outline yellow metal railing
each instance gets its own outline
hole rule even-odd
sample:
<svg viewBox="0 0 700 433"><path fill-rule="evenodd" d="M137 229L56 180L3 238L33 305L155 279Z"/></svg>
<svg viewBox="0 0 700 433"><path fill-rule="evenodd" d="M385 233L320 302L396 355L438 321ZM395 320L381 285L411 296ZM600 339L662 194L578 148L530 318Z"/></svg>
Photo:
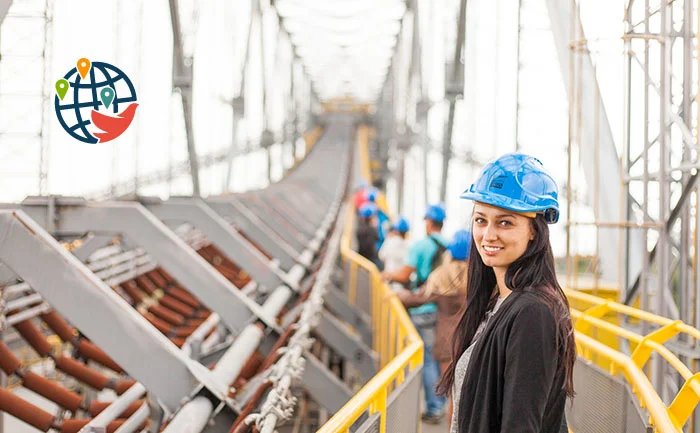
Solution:
<svg viewBox="0 0 700 433"><path fill-rule="evenodd" d="M700 341L700 331L680 321L675 321L613 301L604 299L574 290L567 290L567 295L570 301L578 307L571 309L572 317L575 321L576 338L579 355L598 364L607 366L609 372L614 375L621 373L626 379L639 399L641 405L649 411L651 422L656 430L661 433L680 432L700 401L700 373L694 373L663 344L679 334L683 334ZM650 374L645 373L645 369L651 372L647 365L654 351L673 367L683 379L684 383L670 405L666 406L650 382ZM641 335L601 318L611 314L622 315L634 320L651 324L656 329L645 335ZM629 343L632 353L628 356L607 346L591 336L598 332L613 335Z"/></svg>

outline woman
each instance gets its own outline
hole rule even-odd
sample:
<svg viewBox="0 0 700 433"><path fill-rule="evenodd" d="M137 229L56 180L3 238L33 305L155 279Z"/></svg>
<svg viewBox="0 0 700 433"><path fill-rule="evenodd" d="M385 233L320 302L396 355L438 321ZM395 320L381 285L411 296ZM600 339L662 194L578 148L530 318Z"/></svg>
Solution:
<svg viewBox="0 0 700 433"><path fill-rule="evenodd" d="M455 403L450 432L487 433L499 432L558 433L567 431L564 416L566 398L573 396L573 369L576 355L574 338L567 300L556 279L548 225L557 222L559 216L556 184L537 159L523 154L507 154L488 164L482 171L478 179L461 197L474 201L472 228L473 239L469 264L467 307L457 326L454 338L452 362L442 378L437 390L443 393L451 391Z"/></svg>

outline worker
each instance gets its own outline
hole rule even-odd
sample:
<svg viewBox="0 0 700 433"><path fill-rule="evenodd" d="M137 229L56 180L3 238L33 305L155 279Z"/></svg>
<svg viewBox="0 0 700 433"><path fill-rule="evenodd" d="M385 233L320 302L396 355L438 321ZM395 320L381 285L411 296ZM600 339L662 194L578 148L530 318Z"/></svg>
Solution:
<svg viewBox="0 0 700 433"><path fill-rule="evenodd" d="M427 280L430 274L439 264L448 243L446 239L442 237L441 232L446 216L445 206L438 204L428 206L424 215L426 234L425 238L415 243L410 249L404 264L400 269L392 272L384 272L383 277L390 282L395 282L406 284L411 281L411 277L415 272L415 278L411 286L413 291L417 291ZM408 311L415 326L424 343L424 353L423 378L425 411L422 415L422 419L427 423L438 424L442 420L445 398L436 394L435 389L440 376L440 369L432 354L435 337L435 329L437 322L437 306L431 302L414 308L409 308Z"/></svg>
<svg viewBox="0 0 700 433"><path fill-rule="evenodd" d="M567 398L573 396L573 371L577 353L567 298L557 281L548 225L558 222L559 212L557 185L540 161L528 155L514 153L505 155L486 165L478 178L460 197L474 201L472 224L474 251L469 260L468 295L467 306L455 330L452 362L440 381L439 393L452 392L454 405L450 432L490 433L495 431L514 433L522 432L563 433L567 431L564 412Z"/></svg>
<svg viewBox="0 0 700 433"><path fill-rule="evenodd" d="M367 202L361 206L358 212L359 217L357 222L356 235L358 246L358 253L375 264L380 271L384 268L379 258L377 248L377 242L379 238L377 227L378 222L377 217L377 208L375 204L371 202Z"/></svg>
<svg viewBox="0 0 700 433"><path fill-rule="evenodd" d="M412 292L408 290L399 290L395 291L404 305L408 307L413 307L433 302L437 305L437 322L435 330L435 343L432 350L433 358L439 363L441 375L447 370L452 358L451 348L453 335L462 310L466 304L467 296L468 259L472 241L471 233L463 228L455 233L447 248L448 252L443 263L431 273L425 285L416 292ZM446 403L446 409L447 418L451 420L452 407L449 396Z"/></svg>
<svg viewBox="0 0 700 433"><path fill-rule="evenodd" d="M356 211L367 201L367 192L366 192L368 185L365 180L360 180L355 191L353 195L353 201Z"/></svg>
<svg viewBox="0 0 700 433"><path fill-rule="evenodd" d="M398 216L389 233L378 253L380 259L383 263L385 272L393 272L403 267L404 262L409 249L409 245L407 237L410 229L410 225L407 219L402 216ZM393 289L397 290L405 287L400 283L394 281L391 285Z"/></svg>

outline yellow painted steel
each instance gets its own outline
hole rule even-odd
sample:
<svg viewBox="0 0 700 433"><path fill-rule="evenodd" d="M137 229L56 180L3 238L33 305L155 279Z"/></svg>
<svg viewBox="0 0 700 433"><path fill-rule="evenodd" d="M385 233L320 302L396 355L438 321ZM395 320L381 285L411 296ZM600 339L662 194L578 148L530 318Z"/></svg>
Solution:
<svg viewBox="0 0 700 433"><path fill-rule="evenodd" d="M680 432L700 401L700 373L694 373L670 350L663 344L681 333L693 339L700 340L700 331L678 320L672 320L616 302L573 290L565 290L572 306L571 311L572 317L575 321L576 339L579 349L579 355L602 366L613 374L620 372L628 381L643 406L649 410L651 421L656 431L661 433ZM651 384L648 376L645 372L645 367L654 352L678 372L685 382L669 406L665 405ZM625 317L657 326L653 331L645 335L638 334L601 318L611 315ZM617 342L614 349L592 336L597 332L615 336L615 340L626 340L632 349L632 354L628 356L616 350Z"/></svg>

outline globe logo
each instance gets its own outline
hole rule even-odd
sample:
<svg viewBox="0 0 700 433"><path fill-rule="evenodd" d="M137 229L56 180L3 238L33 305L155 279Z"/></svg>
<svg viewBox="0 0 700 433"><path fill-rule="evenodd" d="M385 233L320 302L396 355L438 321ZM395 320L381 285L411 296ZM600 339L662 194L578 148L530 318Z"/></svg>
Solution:
<svg viewBox="0 0 700 433"><path fill-rule="evenodd" d="M59 122L65 131L74 138L84 143L104 143L119 137L131 124L138 106L136 93L132 82L119 68L104 62L90 62L86 57L78 60L77 65L55 83L56 93L54 100L55 111Z"/></svg>

